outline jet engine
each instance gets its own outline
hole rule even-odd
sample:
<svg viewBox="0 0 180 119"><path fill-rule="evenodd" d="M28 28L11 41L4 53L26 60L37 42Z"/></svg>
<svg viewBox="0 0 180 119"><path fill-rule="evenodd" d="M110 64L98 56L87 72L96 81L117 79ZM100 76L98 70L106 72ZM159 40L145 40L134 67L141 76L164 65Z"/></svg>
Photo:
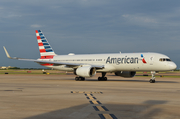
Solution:
<svg viewBox="0 0 180 119"><path fill-rule="evenodd" d="M78 68L74 71L74 75L75 74L82 77L90 77L95 76L96 72L96 68L95 67L87 66L83 66Z"/></svg>
<svg viewBox="0 0 180 119"><path fill-rule="evenodd" d="M130 78L135 76L136 74L136 72L134 71L117 71L119 72L115 72L115 73L116 76L120 76L126 78Z"/></svg>

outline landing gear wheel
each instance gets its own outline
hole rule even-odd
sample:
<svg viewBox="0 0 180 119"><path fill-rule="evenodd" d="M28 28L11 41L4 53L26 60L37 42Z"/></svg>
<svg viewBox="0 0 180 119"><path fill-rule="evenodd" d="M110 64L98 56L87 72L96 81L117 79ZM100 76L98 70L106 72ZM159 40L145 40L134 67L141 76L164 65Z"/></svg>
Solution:
<svg viewBox="0 0 180 119"><path fill-rule="evenodd" d="M102 77L98 77L98 81L107 81L107 77L105 77L106 73L107 72L102 72Z"/></svg>
<svg viewBox="0 0 180 119"><path fill-rule="evenodd" d="M104 81L107 81L107 77L104 77Z"/></svg>
<svg viewBox="0 0 180 119"><path fill-rule="evenodd" d="M79 81L79 77L75 77L75 80L78 81Z"/></svg>
<svg viewBox="0 0 180 119"><path fill-rule="evenodd" d="M151 83L155 83L155 76L156 72L155 71L151 71L152 77L149 81Z"/></svg>
<svg viewBox="0 0 180 119"><path fill-rule="evenodd" d="M107 77L98 77L98 81L107 81Z"/></svg>
<svg viewBox="0 0 180 119"><path fill-rule="evenodd" d="M75 80L78 81L84 81L86 79L83 77L76 77Z"/></svg>
<svg viewBox="0 0 180 119"><path fill-rule="evenodd" d="M84 81L86 79L83 77L79 77L80 82L81 81Z"/></svg>
<svg viewBox="0 0 180 119"><path fill-rule="evenodd" d="M150 82L151 83L155 83L155 79L150 79L149 83Z"/></svg>

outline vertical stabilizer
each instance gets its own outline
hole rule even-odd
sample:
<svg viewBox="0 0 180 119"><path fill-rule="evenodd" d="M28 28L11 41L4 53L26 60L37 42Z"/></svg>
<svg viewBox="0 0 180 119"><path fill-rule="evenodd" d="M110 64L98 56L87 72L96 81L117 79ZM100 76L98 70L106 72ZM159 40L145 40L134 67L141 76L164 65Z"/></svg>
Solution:
<svg viewBox="0 0 180 119"><path fill-rule="evenodd" d="M41 59L51 59L56 55L53 49L52 48L44 35L41 30L36 30L35 33L36 31L37 40L39 48Z"/></svg>

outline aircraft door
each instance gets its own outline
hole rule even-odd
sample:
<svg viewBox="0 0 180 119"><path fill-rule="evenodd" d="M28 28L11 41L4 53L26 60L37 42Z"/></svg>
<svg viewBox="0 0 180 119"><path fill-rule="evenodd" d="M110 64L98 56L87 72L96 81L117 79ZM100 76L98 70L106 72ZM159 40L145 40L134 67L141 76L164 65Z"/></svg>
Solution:
<svg viewBox="0 0 180 119"><path fill-rule="evenodd" d="M153 65L154 61L154 56L150 56L149 60L149 64L152 65Z"/></svg>

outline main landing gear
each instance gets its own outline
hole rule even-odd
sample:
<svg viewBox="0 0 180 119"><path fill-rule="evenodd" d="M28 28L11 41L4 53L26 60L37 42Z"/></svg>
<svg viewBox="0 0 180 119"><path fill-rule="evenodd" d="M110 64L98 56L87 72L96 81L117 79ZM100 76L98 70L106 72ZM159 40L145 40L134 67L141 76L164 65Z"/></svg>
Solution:
<svg viewBox="0 0 180 119"><path fill-rule="evenodd" d="M102 77L98 77L98 81L107 81L107 77L105 77L106 73L107 72L102 72Z"/></svg>
<svg viewBox="0 0 180 119"><path fill-rule="evenodd" d="M106 73L107 72L102 72L102 77L98 77L98 81L107 81L107 77L105 77ZM78 81L85 81L85 78L83 77L75 77L75 80Z"/></svg>
<svg viewBox="0 0 180 119"><path fill-rule="evenodd" d="M151 83L155 83L155 76L156 72L155 71L151 71L152 77L149 81Z"/></svg>
<svg viewBox="0 0 180 119"><path fill-rule="evenodd" d="M83 77L75 77L75 80L78 81L84 81L86 79Z"/></svg>

